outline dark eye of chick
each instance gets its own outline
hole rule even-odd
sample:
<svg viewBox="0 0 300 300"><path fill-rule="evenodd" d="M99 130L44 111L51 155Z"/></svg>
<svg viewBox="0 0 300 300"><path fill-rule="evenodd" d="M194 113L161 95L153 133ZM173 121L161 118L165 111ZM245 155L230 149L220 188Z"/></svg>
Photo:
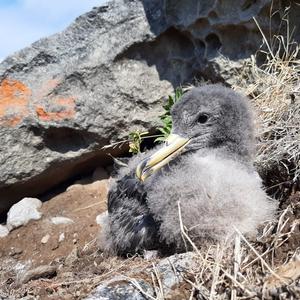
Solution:
<svg viewBox="0 0 300 300"><path fill-rule="evenodd" d="M200 114L197 119L197 122L201 124L203 124L207 122L209 118L207 114Z"/></svg>

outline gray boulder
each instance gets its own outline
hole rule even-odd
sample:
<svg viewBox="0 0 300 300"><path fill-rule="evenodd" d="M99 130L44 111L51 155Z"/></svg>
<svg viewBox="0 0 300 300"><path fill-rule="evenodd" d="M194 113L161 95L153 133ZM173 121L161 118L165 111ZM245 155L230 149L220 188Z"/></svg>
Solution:
<svg viewBox="0 0 300 300"><path fill-rule="evenodd" d="M172 92L173 88L183 83L190 82L196 77L204 77L211 80L228 82L234 70L238 69L241 62L255 52L261 43L261 36L251 17L258 15L262 28L269 28L268 13L269 0L246 1L138 0L118 0L94 9L78 18L64 31L39 41L7 58L0 65L0 141L1 145L0 160L0 212L10 207L13 203L26 196L36 196L69 178L82 172L89 171L97 165L110 163L108 153L119 155L125 148L118 148L103 149L102 147L115 141L126 139L128 133L133 130L153 130L157 123L164 97ZM225 64L223 57L227 59Z"/></svg>

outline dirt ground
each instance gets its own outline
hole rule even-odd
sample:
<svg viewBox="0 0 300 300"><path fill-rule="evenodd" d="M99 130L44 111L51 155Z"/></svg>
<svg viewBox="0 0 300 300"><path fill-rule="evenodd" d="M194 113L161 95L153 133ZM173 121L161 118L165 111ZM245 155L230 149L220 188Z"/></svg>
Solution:
<svg viewBox="0 0 300 300"><path fill-rule="evenodd" d="M32 221L25 226L15 229L7 237L0 239L0 299L9 296L19 298L30 294L31 289L35 297L39 295L44 300L49 296L56 300L59 294L51 295L54 289L47 287L49 278L38 282L38 286L34 287L37 282L32 281L26 285L24 281L24 275L27 271L42 266L52 266L53 268L48 270L48 274L42 276L59 279L65 281L77 279L77 273L95 275L102 273L109 266L99 267L104 259L97 251L97 237L101 228L96 222L96 217L106 210L106 202L108 183L108 174L98 170L97 178L88 178L68 187L66 191L43 203L41 210L44 216L40 220ZM53 224L50 219L54 217L62 217L69 218L73 222L66 224ZM71 298L77 295L73 290ZM63 299L67 299L67 295L63 295ZM78 275L78 279L83 276Z"/></svg>
<svg viewBox="0 0 300 300"><path fill-rule="evenodd" d="M66 255L75 247L81 248L88 245L94 241L99 231L99 227L96 222L96 216L106 210L107 183L108 179L107 179L84 185L78 184L71 186L63 193L44 203L41 209L43 216L41 220L33 221L26 225L14 230L6 237L1 240L0 249L1 257L10 256L17 258L21 261L30 261L31 266L34 267L43 264L48 264L54 260ZM52 217L66 217L73 221L71 224L54 224L50 221ZM49 235L49 240L45 243L42 242L43 237ZM60 235L62 241L59 242Z"/></svg>

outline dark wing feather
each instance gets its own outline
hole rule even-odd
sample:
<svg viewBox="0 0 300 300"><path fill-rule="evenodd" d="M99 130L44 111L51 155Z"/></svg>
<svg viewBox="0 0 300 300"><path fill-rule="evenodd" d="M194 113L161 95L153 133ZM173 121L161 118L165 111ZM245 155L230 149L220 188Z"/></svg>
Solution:
<svg viewBox="0 0 300 300"><path fill-rule="evenodd" d="M150 213L146 202L147 194L142 183L136 179L134 172L125 176L117 181L113 188L109 191L108 198L108 208L110 224L110 236L113 242L113 245L118 255L122 255L133 254L144 249L150 250L156 248L158 243L158 225L155 221Z"/></svg>
<svg viewBox="0 0 300 300"><path fill-rule="evenodd" d="M124 205L122 200L129 198L133 198L137 200L141 205L145 205L146 201L146 190L145 192L144 187L132 174L130 175L126 175L121 179L117 181L116 187L112 190L109 191L108 196L108 212L111 213L120 206Z"/></svg>

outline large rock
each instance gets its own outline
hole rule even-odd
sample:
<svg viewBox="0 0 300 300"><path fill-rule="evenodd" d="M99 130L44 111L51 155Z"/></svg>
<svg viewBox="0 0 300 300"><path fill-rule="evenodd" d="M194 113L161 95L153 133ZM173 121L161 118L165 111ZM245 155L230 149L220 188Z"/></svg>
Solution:
<svg viewBox="0 0 300 300"><path fill-rule="evenodd" d="M131 46L140 43L147 43L155 39L155 35L150 28L141 2L111 3L106 6L98 8L80 17L63 32L42 40L6 59L0 66L0 142L2 147L0 157L0 211L7 208L14 202L25 196L33 196L43 192L52 186L109 158L101 148L113 141L125 139L130 130L154 127L156 118L160 111L163 97L172 91L171 83L160 78L155 65L149 65L143 60L126 59L121 57ZM178 45L178 54L185 46ZM171 45L164 44L169 50Z"/></svg>
<svg viewBox="0 0 300 300"><path fill-rule="evenodd" d="M240 61L247 58L257 50L261 42L261 36L252 19L252 16L261 15L258 19L263 29L269 28L268 7L270 0L244 1L230 0L226 1L166 0L119 0L95 9L83 15L62 32L41 40L5 59L0 66L0 141L1 145L0 162L0 212L7 208L14 202L25 196L35 196L72 176L84 171L90 170L93 165L107 162L107 151L100 148L117 140L125 139L128 133L134 129L148 130L156 126L164 96L171 93L172 89L182 83L189 82L196 76L205 76L209 79L227 81L231 75L228 70L238 69ZM114 154L118 154L118 148L114 148ZM233 68L228 62L234 61ZM275 20L274 27L279 23ZM223 57L227 59L225 65Z"/></svg>

